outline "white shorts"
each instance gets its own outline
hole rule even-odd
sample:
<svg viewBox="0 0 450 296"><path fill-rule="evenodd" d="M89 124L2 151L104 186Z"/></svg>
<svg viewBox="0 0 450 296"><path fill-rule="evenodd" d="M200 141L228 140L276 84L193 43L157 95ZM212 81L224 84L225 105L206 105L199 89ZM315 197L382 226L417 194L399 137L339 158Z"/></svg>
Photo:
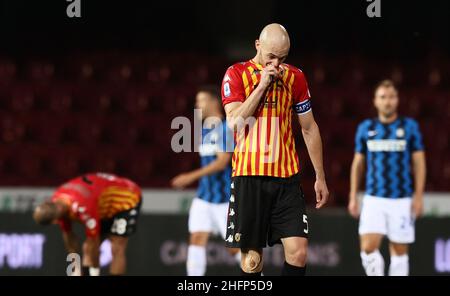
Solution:
<svg viewBox="0 0 450 296"><path fill-rule="evenodd" d="M391 242L408 244L414 242L415 238L415 229L414 225L415 221L411 207L412 199L408 198L392 199L365 195L363 199L360 219L359 224L359 235L373 233L386 235Z"/></svg>
<svg viewBox="0 0 450 296"><path fill-rule="evenodd" d="M197 232L209 232L215 234L220 234L225 240L226 236L227 221L228 207L228 202L224 203L212 203L208 202L196 197L192 202L189 213L188 228L190 233Z"/></svg>

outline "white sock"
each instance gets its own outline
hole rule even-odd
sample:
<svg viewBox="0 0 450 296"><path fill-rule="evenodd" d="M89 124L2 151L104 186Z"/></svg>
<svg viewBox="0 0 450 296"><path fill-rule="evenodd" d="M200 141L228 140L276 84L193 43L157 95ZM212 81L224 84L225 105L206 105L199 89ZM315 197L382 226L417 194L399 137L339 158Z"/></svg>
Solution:
<svg viewBox="0 0 450 296"><path fill-rule="evenodd" d="M379 250L377 250L373 252L368 254L364 252L361 252L361 254L362 264L366 272L367 276L384 276L384 260Z"/></svg>
<svg viewBox="0 0 450 296"><path fill-rule="evenodd" d="M206 271L206 248L202 246L193 245L189 245L188 250L186 266L187 268L187 275L190 276L204 276Z"/></svg>
<svg viewBox="0 0 450 296"><path fill-rule="evenodd" d="M389 268L389 276L408 276L409 274L409 257L406 253L405 255L397 256L391 256L391 260Z"/></svg>

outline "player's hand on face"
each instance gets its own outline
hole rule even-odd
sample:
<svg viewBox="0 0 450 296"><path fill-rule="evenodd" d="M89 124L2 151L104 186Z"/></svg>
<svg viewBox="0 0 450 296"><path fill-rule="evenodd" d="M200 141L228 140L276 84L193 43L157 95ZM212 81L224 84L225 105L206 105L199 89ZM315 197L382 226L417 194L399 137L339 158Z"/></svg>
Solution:
<svg viewBox="0 0 450 296"><path fill-rule="evenodd" d="M184 173L177 176L171 180L171 185L176 188L181 189L191 184L193 181L189 174L188 173Z"/></svg>
<svg viewBox="0 0 450 296"><path fill-rule="evenodd" d="M359 205L358 201L356 197L352 198L351 197L348 206L348 210L351 216L355 218L358 218L359 216Z"/></svg>
<svg viewBox="0 0 450 296"><path fill-rule="evenodd" d="M412 200L412 213L414 214L415 218L419 218L423 213L423 198L424 197L415 195Z"/></svg>
<svg viewBox="0 0 450 296"><path fill-rule="evenodd" d="M316 209L318 209L324 206L327 202L329 197L329 192L326 183L324 179L317 179L314 186L315 191L316 195Z"/></svg>
<svg viewBox="0 0 450 296"><path fill-rule="evenodd" d="M275 78L278 77L279 73L279 71L276 67L272 65L267 65L269 66L264 67L262 71L261 72L261 79L259 85L259 87L261 87L264 89L266 89Z"/></svg>

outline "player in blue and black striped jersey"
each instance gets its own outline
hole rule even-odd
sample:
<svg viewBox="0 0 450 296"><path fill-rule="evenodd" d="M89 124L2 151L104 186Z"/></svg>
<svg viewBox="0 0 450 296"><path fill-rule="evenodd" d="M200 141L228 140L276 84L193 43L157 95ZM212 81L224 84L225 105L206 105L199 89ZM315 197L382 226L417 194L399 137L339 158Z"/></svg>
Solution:
<svg viewBox="0 0 450 296"><path fill-rule="evenodd" d="M379 250L383 236L387 236L390 242L390 258L389 275L409 275L409 269L408 246L415 241L414 226L415 219L421 215L423 210L423 196L426 171L424 147L418 123L411 118L399 116L397 110L399 102L397 89L391 81L385 80L377 85L374 96L374 104L378 112L378 117L363 121L358 127L355 139L355 154L351 171L351 184L350 197L348 209L351 215L355 217L359 217L359 206L357 196L360 182L363 178L365 166L366 188L361 210L359 225L360 242L362 263L367 275L384 275L384 260Z"/></svg>
<svg viewBox="0 0 450 296"><path fill-rule="evenodd" d="M230 197L231 173L231 156L234 149L233 132L228 128L224 117L219 88L207 86L200 89L196 97L196 108L200 110L203 124L199 153L201 160L201 167L193 171L178 175L172 181L172 185L176 188L183 188L194 182L199 181L197 197L193 199L189 214L188 226L190 234L190 238L187 257L187 276L203 276L206 271L206 247L210 234L219 234L225 239L227 224L228 204ZM240 256L239 249L227 249L231 254L236 256L236 260L240 263Z"/></svg>

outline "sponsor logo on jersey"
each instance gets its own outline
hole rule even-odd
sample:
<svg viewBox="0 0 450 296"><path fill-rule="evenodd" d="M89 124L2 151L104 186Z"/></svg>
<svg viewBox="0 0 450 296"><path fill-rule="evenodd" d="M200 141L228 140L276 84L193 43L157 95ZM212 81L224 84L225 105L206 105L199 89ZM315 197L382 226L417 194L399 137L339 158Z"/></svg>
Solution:
<svg viewBox="0 0 450 296"><path fill-rule="evenodd" d="M406 151L407 144L406 140L368 140L367 143L368 150L372 152L401 152Z"/></svg>

